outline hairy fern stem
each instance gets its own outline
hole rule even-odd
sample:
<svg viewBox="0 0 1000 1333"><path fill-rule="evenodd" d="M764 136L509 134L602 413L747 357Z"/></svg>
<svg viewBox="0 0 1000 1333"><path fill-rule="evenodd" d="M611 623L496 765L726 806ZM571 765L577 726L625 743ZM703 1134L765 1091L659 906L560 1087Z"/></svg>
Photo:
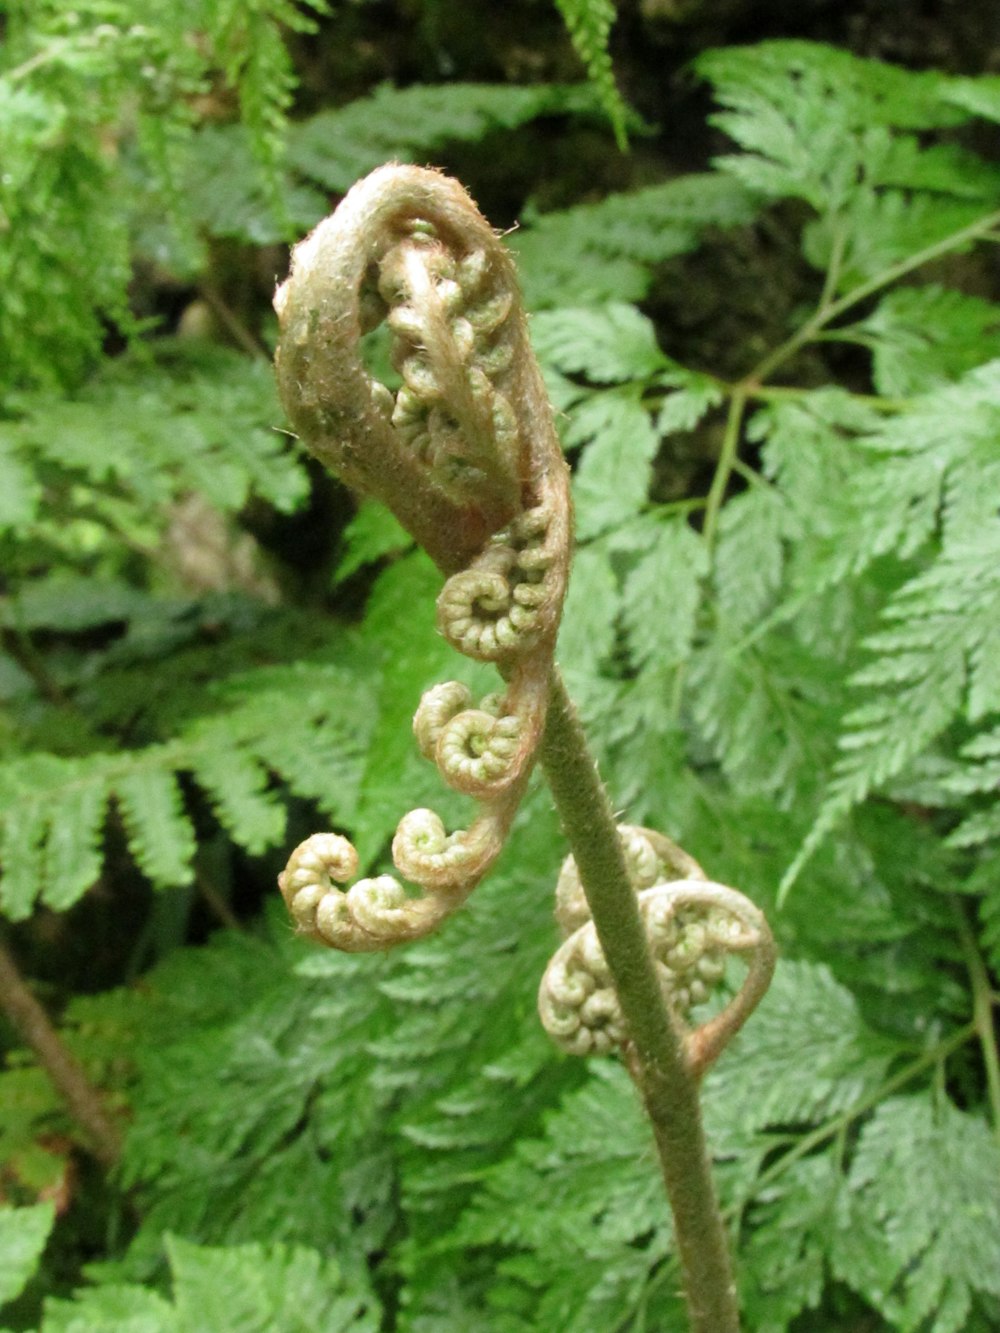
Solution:
<svg viewBox="0 0 1000 1333"><path fill-rule="evenodd" d="M627 870L611 804L589 751L579 719L558 672L553 671L542 757L544 771L577 865L597 932L626 1020L630 1041L627 1061L652 1125L662 1172L675 1220L675 1232L693 1333L737 1333L739 1320L733 1271L712 1178L698 1100L698 1081L685 1056L683 1039L665 1004Z"/></svg>

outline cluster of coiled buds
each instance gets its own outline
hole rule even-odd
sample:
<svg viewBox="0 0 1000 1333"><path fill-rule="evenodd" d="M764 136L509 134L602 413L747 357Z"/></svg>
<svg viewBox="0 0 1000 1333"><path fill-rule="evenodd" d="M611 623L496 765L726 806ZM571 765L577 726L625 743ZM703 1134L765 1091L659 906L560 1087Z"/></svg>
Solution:
<svg viewBox="0 0 1000 1333"><path fill-rule="evenodd" d="M759 1002L769 985L775 962L773 939L763 914L743 894L708 880L698 863L664 835L638 826L618 826L629 878L637 899L659 983L672 1020L681 1030L688 1066L697 1077L712 1063ZM566 1052L581 1055L628 1051L628 1034L612 979L589 910L573 857L565 859L556 892L556 916L566 938L549 963L539 988L539 1013L545 1030ZM719 1012L697 1026L692 1026L692 1011L709 1000L726 977L728 957L739 955L748 966L740 989Z"/></svg>
<svg viewBox="0 0 1000 1333"><path fill-rule="evenodd" d="M433 810L417 809L402 818L393 841L394 865L418 892L385 875L354 882L359 862L351 844L338 834L318 834L297 847L278 883L299 928L336 947L352 951L379 949L428 933L465 898L499 854L520 800L544 727L552 655L568 574L572 518L567 475L541 376L531 350L512 259L459 184L434 171L389 165L356 184L335 212L294 250L291 275L275 296L281 331L277 363L278 383L289 418L306 445L351 487L383 501L447 575L437 608L438 627L459 653L497 666L505 688L475 703L467 687L451 681L427 691L413 720L417 744L449 786L475 799L479 808L468 828L449 833ZM362 357L362 336L383 320L391 330L393 363L402 381L395 391L371 377Z"/></svg>

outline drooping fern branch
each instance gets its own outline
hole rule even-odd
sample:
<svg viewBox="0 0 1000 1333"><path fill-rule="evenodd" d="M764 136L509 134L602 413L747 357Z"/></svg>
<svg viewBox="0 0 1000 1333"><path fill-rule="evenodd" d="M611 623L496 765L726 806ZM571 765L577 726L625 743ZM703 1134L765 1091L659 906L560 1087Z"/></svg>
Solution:
<svg viewBox="0 0 1000 1333"><path fill-rule="evenodd" d="M426 934L459 905L497 858L539 751L574 856L564 875L559 911L569 936L541 982L540 1011L547 1030L575 1053L621 1049L649 1113L674 1214L693 1330L730 1333L738 1328L735 1288L708 1163L698 1104L698 1080L767 989L775 960L770 932L758 909L734 890L709 883L693 860L656 832L618 827L552 655L568 571L571 524L568 478L527 331L511 259L460 186L435 172L387 166L356 185L336 212L295 250L291 276L275 297L281 328L277 379L289 416L309 448L352 487L382 500L448 576L438 600L438 627L459 653L496 664L507 689L472 708L469 690L454 681L426 692L413 722L418 745L451 787L475 798L480 809L469 829L448 835L436 813L417 809L402 819L392 846L396 868L422 890L414 897L391 875L349 883L358 871L358 854L338 833L317 834L295 849L279 884L300 929L346 951L378 950ZM744 988L719 1014L690 1032L685 1017L722 978L727 953L750 957ZM370 375L362 359L361 336L384 319L403 384L395 394Z"/></svg>

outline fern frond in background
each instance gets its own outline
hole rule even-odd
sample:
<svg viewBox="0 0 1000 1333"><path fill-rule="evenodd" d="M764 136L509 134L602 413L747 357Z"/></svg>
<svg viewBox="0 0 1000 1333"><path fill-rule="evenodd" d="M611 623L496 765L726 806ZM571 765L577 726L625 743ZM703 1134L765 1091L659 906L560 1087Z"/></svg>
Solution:
<svg viewBox="0 0 1000 1333"><path fill-rule="evenodd" d="M109 1284L95 1288L76 1301L50 1301L39 1333L95 1333L106 1328L141 1328L149 1333L193 1333L208 1326L219 1332L268 1328L277 1333L292 1333L310 1324L333 1333L377 1333L381 1310L361 1276L345 1274L337 1260L305 1247L255 1244L217 1248L189 1243L177 1237L165 1237L164 1247L171 1269L171 1300L143 1286Z"/></svg>
<svg viewBox="0 0 1000 1333"><path fill-rule="evenodd" d="M133 327L126 291L130 278L130 223L144 189L154 192L189 245L193 238L180 195L181 176L195 121L193 102L208 92L213 76L220 75L239 96L242 119L263 169L273 168L281 145L291 86L291 65L280 27L310 28L308 13L324 6L277 0L251 9L222 0L207 0L150 14L148 5L133 2L70 5L54 0L42 5L9 5L0 73L0 133L8 146L0 195L7 237L1 274L6 294L0 333L1 388L41 383L46 388L78 382L100 353L106 320L126 331ZM129 171L117 167L119 156L130 163Z"/></svg>
<svg viewBox="0 0 1000 1333"><path fill-rule="evenodd" d="M385 7L199 0L153 14L147 4L8 4L1 64L0 567L0 902L10 938L72 1053L129 1127L118 1182L98 1183L82 1135L34 1054L0 1030L0 1323L24 1330L295 1328L682 1333L677 1269L646 1133L623 1069L564 1060L538 1030L534 992L556 936L549 898L563 848L543 794L530 793L499 868L439 936L377 961L314 954L269 912L277 854L323 812L379 871L406 798L438 802L437 782L407 733L414 699L456 665L432 623L439 576L399 527L319 478L284 431L266 363L270 283L285 270L281 244L315 223L357 175L388 159L456 161L511 235L575 488L580 537L558 653L624 817L663 828L769 909L784 951L769 998L704 1088L723 1206L738 1243L745 1327L759 1333L988 1333L1000 1325L1000 1059L992 1016L1000 974L997 446L1000 297L990 256L1000 230L1000 168L989 135L1000 115L996 76L908 69L799 39L699 52L682 5L622 10L614 60L646 126L628 159L609 142L629 121L607 55L613 4L558 4L592 84L577 86L559 15L526 4L524 40L493 48L485 8L463 14L471 56L435 5L399 7L394 37L379 27ZM712 136L691 129L704 112L670 62L682 42L719 105Z"/></svg>
<svg viewBox="0 0 1000 1333"><path fill-rule="evenodd" d="M601 201L530 217L526 228L511 237L529 306L538 309L577 303L602 303L613 300L639 300L647 293L655 264L695 249L704 231L714 227L734 227L750 222L758 210L754 200L737 182L708 174L683 177L629 193L612 195Z"/></svg>
<svg viewBox="0 0 1000 1333"><path fill-rule="evenodd" d="M612 125L619 147L625 147L627 111L616 83L608 46L610 33L616 17L614 0L556 0L556 4L566 23L575 48L583 63Z"/></svg>

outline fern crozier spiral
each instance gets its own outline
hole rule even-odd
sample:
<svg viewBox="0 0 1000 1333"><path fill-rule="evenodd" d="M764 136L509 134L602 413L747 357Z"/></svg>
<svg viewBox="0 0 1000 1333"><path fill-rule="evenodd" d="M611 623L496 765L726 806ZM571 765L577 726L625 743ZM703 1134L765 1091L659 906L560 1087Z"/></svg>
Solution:
<svg viewBox="0 0 1000 1333"><path fill-rule="evenodd" d="M426 692L413 723L417 744L449 786L475 799L478 811L468 827L449 834L434 811L418 809L402 818L393 841L393 863L419 890L411 895L391 877L379 876L340 891L353 874L342 873L345 840L302 844L282 877L282 890L300 927L341 948L380 948L431 929L466 896L499 854L516 811L544 728L550 667L568 572L572 528L568 475L528 333L511 257L460 186L439 173L411 167L382 167L352 188L337 210L294 250L291 275L275 296L281 332L277 363L279 387L290 418L309 448L349 485L383 500L447 575L436 612L442 633L461 654L498 665L504 692L475 706L468 688L453 681ZM395 392L371 376L361 357L361 336L384 319L391 333L393 362L403 382Z"/></svg>

